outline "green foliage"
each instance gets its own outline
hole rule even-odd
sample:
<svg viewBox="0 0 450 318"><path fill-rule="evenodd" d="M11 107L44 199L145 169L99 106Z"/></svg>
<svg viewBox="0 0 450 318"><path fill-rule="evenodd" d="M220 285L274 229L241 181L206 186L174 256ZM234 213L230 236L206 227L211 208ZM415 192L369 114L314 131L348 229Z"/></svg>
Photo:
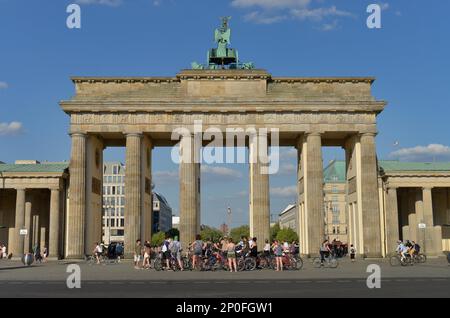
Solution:
<svg viewBox="0 0 450 318"><path fill-rule="evenodd" d="M275 240L279 231L280 231L280 228L279 223L275 223L270 229L270 237L271 241Z"/></svg>
<svg viewBox="0 0 450 318"><path fill-rule="evenodd" d="M151 244L153 246L161 246L165 239L165 233L163 232L158 232L152 235Z"/></svg>
<svg viewBox="0 0 450 318"><path fill-rule="evenodd" d="M295 240L296 241L298 241L298 236L296 232L290 228L287 228L279 230L276 236L276 239L279 241L286 241L290 243Z"/></svg>
<svg viewBox="0 0 450 318"><path fill-rule="evenodd" d="M174 228L171 229L166 232L166 233L169 237L174 238L176 237L174 236L177 236L179 240L180 236L180 234L178 229Z"/></svg>
<svg viewBox="0 0 450 318"><path fill-rule="evenodd" d="M248 225L244 225L239 227L231 229L230 234L231 237L235 243L240 241L241 237L244 236L249 237L250 235L250 230Z"/></svg>
<svg viewBox="0 0 450 318"><path fill-rule="evenodd" d="M202 240L206 241L206 240L210 239L214 242L218 242L221 237L223 237L223 233L219 230L213 227L205 226L204 226L201 231L200 233Z"/></svg>

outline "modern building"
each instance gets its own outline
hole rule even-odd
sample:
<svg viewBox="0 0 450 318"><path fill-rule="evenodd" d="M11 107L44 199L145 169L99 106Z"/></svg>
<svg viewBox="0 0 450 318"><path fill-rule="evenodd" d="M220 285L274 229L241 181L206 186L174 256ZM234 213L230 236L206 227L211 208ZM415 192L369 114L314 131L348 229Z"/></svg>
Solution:
<svg viewBox="0 0 450 318"><path fill-rule="evenodd" d="M377 199L380 207L381 230L384 255L394 251L397 239L416 241L431 255L438 255L443 251L450 251L450 163L413 163L394 161L378 161L378 185L379 191ZM348 193L351 186L346 177L345 161L332 161L324 170L324 230L323 237L331 240L336 239L349 244L354 244L362 255L363 233L357 230L363 211L359 210L357 205L348 201ZM297 230L300 235L300 227L297 222L299 218L297 205L289 205L279 216L281 228L289 227Z"/></svg>
<svg viewBox="0 0 450 318"><path fill-rule="evenodd" d="M105 243L114 242L124 242L125 222L125 166L119 162L108 162L104 164L103 179L103 240ZM157 192L153 191L153 211L152 222L153 226L152 231L154 233L161 231L168 231L172 226L172 209L164 196Z"/></svg>
<svg viewBox="0 0 450 318"><path fill-rule="evenodd" d="M172 209L169 204L165 197L161 194L157 192L153 191L153 233L160 232L166 232L172 228Z"/></svg>
<svg viewBox="0 0 450 318"><path fill-rule="evenodd" d="M102 220L103 236L103 242L107 243L114 242L123 242L124 238L125 216L125 166L119 162L107 162L104 164L103 175L103 215Z"/></svg>

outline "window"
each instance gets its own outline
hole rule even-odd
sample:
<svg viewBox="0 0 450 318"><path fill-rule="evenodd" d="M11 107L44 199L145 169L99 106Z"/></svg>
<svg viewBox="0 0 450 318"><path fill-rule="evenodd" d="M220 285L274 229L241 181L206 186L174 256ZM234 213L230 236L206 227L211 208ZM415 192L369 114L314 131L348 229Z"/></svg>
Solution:
<svg viewBox="0 0 450 318"><path fill-rule="evenodd" d="M337 186L333 186L332 188L332 192L335 193L339 192L338 191L338 190Z"/></svg>
<svg viewBox="0 0 450 318"><path fill-rule="evenodd" d="M124 234L124 230L117 230L117 235L119 236L123 236Z"/></svg>
<svg viewBox="0 0 450 318"><path fill-rule="evenodd" d="M115 203L115 197L111 197L110 200L110 205L113 205L114 207Z"/></svg>
<svg viewBox="0 0 450 318"><path fill-rule="evenodd" d="M120 226L123 227L124 227L124 219L122 219L124 218L120 219Z"/></svg>
<svg viewBox="0 0 450 318"><path fill-rule="evenodd" d="M118 174L118 169L119 171L118 166L113 166L113 173L114 175Z"/></svg>
<svg viewBox="0 0 450 318"><path fill-rule="evenodd" d="M115 195L116 193L116 187L114 186L110 187L112 188L112 193L110 194Z"/></svg>
<svg viewBox="0 0 450 318"><path fill-rule="evenodd" d="M337 214L333 215L332 222L334 224L340 224L339 215L335 215Z"/></svg>
<svg viewBox="0 0 450 318"><path fill-rule="evenodd" d="M115 227L115 219L111 219L111 227Z"/></svg>
<svg viewBox="0 0 450 318"><path fill-rule="evenodd" d="M339 207L337 205L333 205L332 208L333 213L339 213Z"/></svg>
<svg viewBox="0 0 450 318"><path fill-rule="evenodd" d="M120 216L122 216L123 218L124 214L124 209L122 206L120 209Z"/></svg>

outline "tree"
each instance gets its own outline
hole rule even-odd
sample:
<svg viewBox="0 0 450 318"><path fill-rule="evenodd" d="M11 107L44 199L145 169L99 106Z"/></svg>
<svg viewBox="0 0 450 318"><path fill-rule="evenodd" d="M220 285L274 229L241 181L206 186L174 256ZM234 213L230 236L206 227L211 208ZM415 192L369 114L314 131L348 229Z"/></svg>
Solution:
<svg viewBox="0 0 450 318"><path fill-rule="evenodd" d="M275 240L279 231L280 231L280 227L279 223L275 223L270 229L270 237L271 241Z"/></svg>
<svg viewBox="0 0 450 318"><path fill-rule="evenodd" d="M286 241L290 243L295 240L296 241L298 241L298 236L296 232L290 228L287 228L279 230L276 236L276 239L279 241Z"/></svg>
<svg viewBox="0 0 450 318"><path fill-rule="evenodd" d="M239 227L231 229L230 235L234 242L239 242L242 236L250 237L250 230L248 225L244 225Z"/></svg>
<svg viewBox="0 0 450 318"><path fill-rule="evenodd" d="M211 239L214 242L218 242L223 235L223 233L219 230L213 227L205 226L202 227L200 234L202 239L205 240Z"/></svg>
<svg viewBox="0 0 450 318"><path fill-rule="evenodd" d="M165 239L165 232L158 232L152 235L151 244L153 246L161 246Z"/></svg>
<svg viewBox="0 0 450 318"><path fill-rule="evenodd" d="M179 230L175 228L172 228L166 232L167 235L172 238L175 238L176 235L179 239L180 237Z"/></svg>

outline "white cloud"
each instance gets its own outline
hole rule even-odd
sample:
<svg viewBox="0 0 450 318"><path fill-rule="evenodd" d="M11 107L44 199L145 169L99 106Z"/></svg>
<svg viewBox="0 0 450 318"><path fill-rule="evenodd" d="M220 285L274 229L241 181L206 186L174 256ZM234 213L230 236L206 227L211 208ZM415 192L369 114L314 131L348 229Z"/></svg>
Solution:
<svg viewBox="0 0 450 318"><path fill-rule="evenodd" d="M261 24L271 24L280 22L288 19L292 20L307 21L321 21L327 18L334 17L334 18L353 17L354 15L347 11L341 10L334 6L326 7L322 6L323 0L266 0L232 0L231 5L237 8L244 9L254 8L258 9L244 15L244 20L250 22ZM323 24L320 30L328 31L336 29L338 25L337 21L334 22ZM316 2L319 6L312 7Z"/></svg>
<svg viewBox="0 0 450 318"><path fill-rule="evenodd" d="M13 121L14 122L8 123L0 123L0 136L11 135L15 135L19 134L23 132L23 127L22 123Z"/></svg>
<svg viewBox="0 0 450 318"><path fill-rule="evenodd" d="M277 174L280 175L296 175L297 171L297 166L294 164L290 163L286 163L284 164L280 164L280 167Z"/></svg>
<svg viewBox="0 0 450 318"><path fill-rule="evenodd" d="M242 176L241 172L228 168L224 167L210 166L206 165L202 165L201 168L201 172L207 177L215 177L230 178L234 179L237 178L241 178Z"/></svg>
<svg viewBox="0 0 450 318"><path fill-rule="evenodd" d="M389 3L379 3L381 10L388 10L390 7Z"/></svg>
<svg viewBox="0 0 450 318"><path fill-rule="evenodd" d="M297 194L297 186L293 185L295 186L278 187L274 187L270 189L271 196L272 195L278 197L285 197L283 198L290 197L295 197Z"/></svg>
<svg viewBox="0 0 450 318"><path fill-rule="evenodd" d="M120 5L122 4L122 0L76 0L76 3L84 5L103 5L115 7Z"/></svg>
<svg viewBox="0 0 450 318"><path fill-rule="evenodd" d="M1 81L0 82L0 89L7 89L9 86L7 82Z"/></svg>
<svg viewBox="0 0 450 318"><path fill-rule="evenodd" d="M450 160L450 147L440 144L431 144L427 146L418 146L409 148L405 148L392 152L389 156L396 159L407 161L439 161Z"/></svg>

